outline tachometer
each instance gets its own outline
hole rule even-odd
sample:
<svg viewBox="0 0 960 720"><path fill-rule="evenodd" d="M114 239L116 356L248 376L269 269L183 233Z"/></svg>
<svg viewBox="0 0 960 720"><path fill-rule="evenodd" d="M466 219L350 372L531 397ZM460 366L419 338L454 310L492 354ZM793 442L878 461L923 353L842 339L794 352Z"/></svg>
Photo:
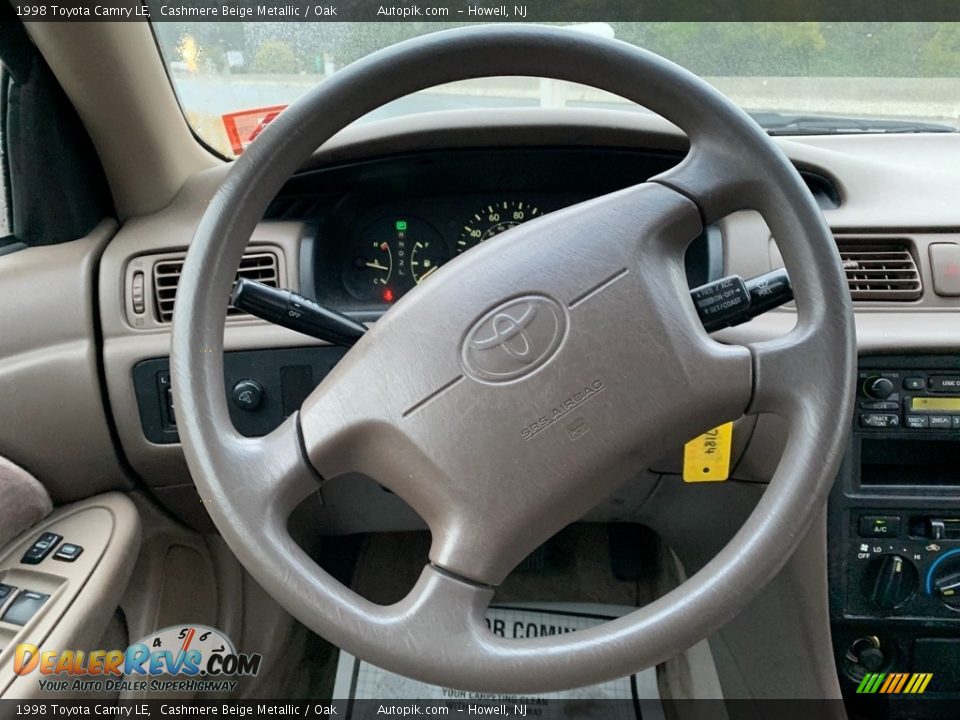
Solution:
<svg viewBox="0 0 960 720"><path fill-rule="evenodd" d="M492 203L474 214L462 227L457 243L457 252L461 253L490 238L526 221L534 218L542 214L541 209L535 205L527 202L514 200L505 200L497 203Z"/></svg>

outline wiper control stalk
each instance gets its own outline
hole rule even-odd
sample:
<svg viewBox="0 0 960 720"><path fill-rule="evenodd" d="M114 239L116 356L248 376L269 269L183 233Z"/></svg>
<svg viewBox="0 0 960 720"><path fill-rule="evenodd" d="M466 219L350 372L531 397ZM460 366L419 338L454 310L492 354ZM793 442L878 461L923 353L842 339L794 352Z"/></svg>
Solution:
<svg viewBox="0 0 960 720"><path fill-rule="evenodd" d="M366 331L366 327L348 316L287 289L274 288L252 280L241 279L236 282L231 298L233 306L256 317L332 344L347 347L354 345ZM731 275L691 290L691 298L705 329L710 332L744 323L761 314L792 300L793 293L786 270L780 269L744 281L739 275Z"/></svg>
<svg viewBox="0 0 960 720"><path fill-rule="evenodd" d="M236 282L231 297L233 306L256 317L318 339L340 346L349 347L356 343L366 331L365 326L344 314L323 306L312 300L286 289L274 288L255 281L241 278Z"/></svg>

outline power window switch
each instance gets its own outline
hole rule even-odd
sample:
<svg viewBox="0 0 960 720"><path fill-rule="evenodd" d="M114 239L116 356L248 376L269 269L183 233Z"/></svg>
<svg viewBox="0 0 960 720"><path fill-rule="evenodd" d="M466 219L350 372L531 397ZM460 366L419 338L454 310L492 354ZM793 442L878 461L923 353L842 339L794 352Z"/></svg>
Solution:
<svg viewBox="0 0 960 720"><path fill-rule="evenodd" d="M59 548L53 557L54 560L58 560L66 562L72 562L78 558L83 551L82 547L78 545L70 543L64 543Z"/></svg>
<svg viewBox="0 0 960 720"><path fill-rule="evenodd" d="M2 606L11 595L18 589L14 586L0 583L0 606Z"/></svg>
<svg viewBox="0 0 960 720"><path fill-rule="evenodd" d="M29 621L39 610L48 599L50 595L28 590L24 590L19 593L7 609L2 618L3 621L12 624L22 626L26 625Z"/></svg>
<svg viewBox="0 0 960 720"><path fill-rule="evenodd" d="M21 559L21 563L26 564L39 564L54 548L62 539L62 536L51 532L44 532L40 536L26 552Z"/></svg>

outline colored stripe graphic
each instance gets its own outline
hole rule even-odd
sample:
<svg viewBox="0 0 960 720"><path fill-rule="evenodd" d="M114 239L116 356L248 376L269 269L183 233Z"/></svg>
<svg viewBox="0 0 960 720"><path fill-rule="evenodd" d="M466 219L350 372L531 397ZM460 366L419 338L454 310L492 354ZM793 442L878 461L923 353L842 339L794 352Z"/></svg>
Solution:
<svg viewBox="0 0 960 720"><path fill-rule="evenodd" d="M879 689L886 675L885 673L878 673L875 677L874 682L870 686L868 693L876 693Z"/></svg>
<svg viewBox="0 0 960 720"><path fill-rule="evenodd" d="M900 679L900 674L894 673L889 675L881 687L879 691L881 693L886 693L891 692L894 687L896 686Z"/></svg>
<svg viewBox="0 0 960 720"><path fill-rule="evenodd" d="M886 675L882 673L869 673L864 676L856 692L864 694L871 694L877 691L875 690Z"/></svg>
<svg viewBox="0 0 960 720"><path fill-rule="evenodd" d="M869 673L864 676L856 690L860 694L922 694L926 689L932 679L932 673Z"/></svg>
<svg viewBox="0 0 960 720"><path fill-rule="evenodd" d="M904 691L905 693L918 694L923 693L932 678L932 673L915 673Z"/></svg>
<svg viewBox="0 0 960 720"><path fill-rule="evenodd" d="M891 693L900 693L908 678L909 677L907 673L902 673L899 681L895 687L890 690Z"/></svg>

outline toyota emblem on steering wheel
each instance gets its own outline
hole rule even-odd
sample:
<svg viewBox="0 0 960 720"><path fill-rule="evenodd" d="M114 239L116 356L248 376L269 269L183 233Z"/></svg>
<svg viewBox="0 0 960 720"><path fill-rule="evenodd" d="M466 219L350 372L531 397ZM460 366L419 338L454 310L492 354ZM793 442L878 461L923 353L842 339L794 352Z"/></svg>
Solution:
<svg viewBox="0 0 960 720"><path fill-rule="evenodd" d="M563 307L554 299L541 295L531 295L512 299L489 310L467 332L462 343L461 356L464 370L475 379L487 382L503 382L516 379L533 372L551 359L562 344L566 328L566 314Z"/></svg>

